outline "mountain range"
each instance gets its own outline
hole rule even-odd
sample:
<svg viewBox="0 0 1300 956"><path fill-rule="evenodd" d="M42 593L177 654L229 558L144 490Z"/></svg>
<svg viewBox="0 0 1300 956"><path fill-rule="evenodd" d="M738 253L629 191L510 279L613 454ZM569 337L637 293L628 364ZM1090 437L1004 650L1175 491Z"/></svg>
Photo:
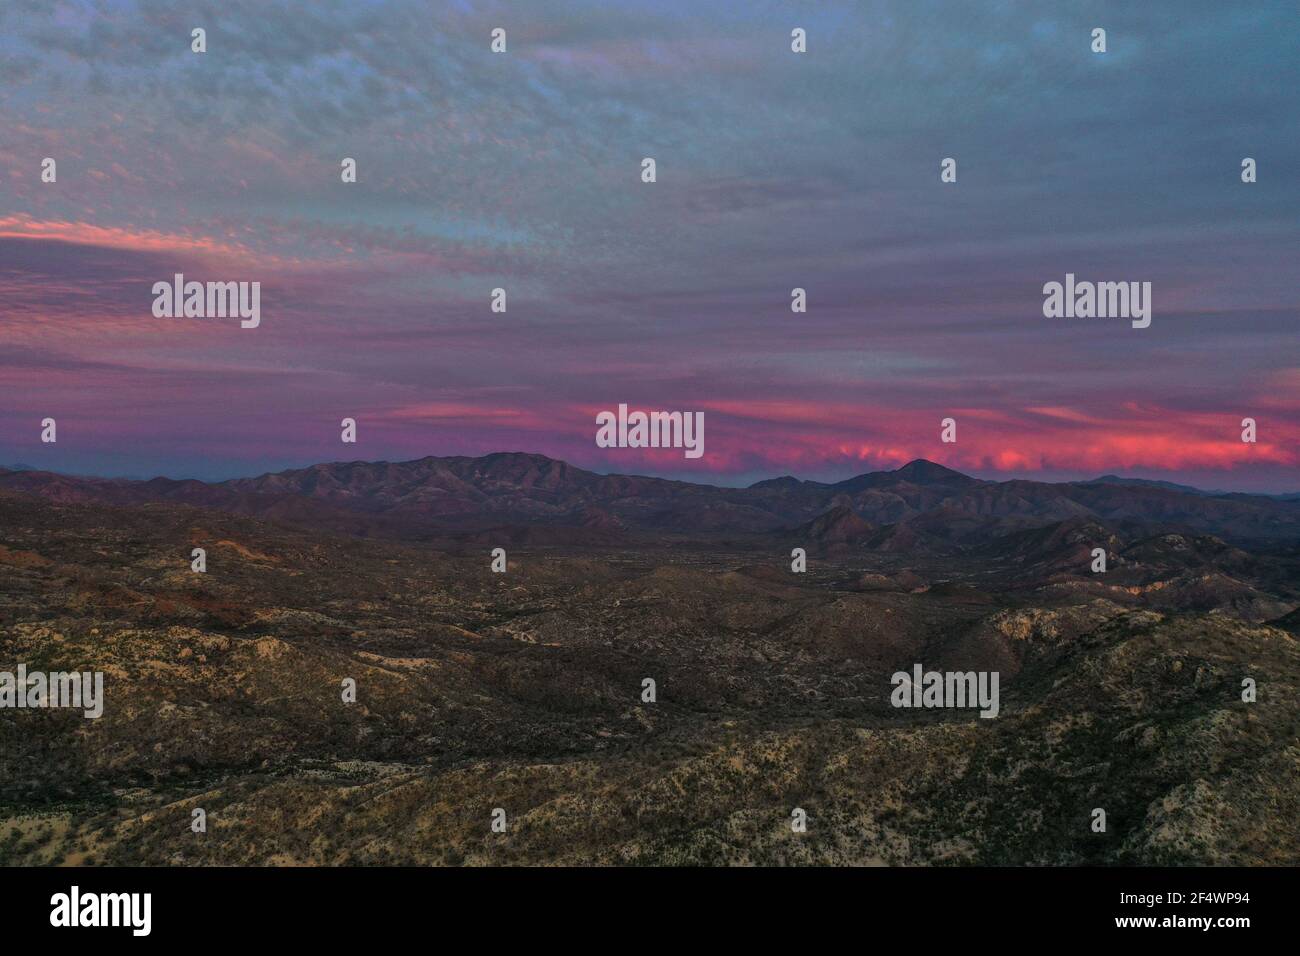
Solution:
<svg viewBox="0 0 1300 956"><path fill-rule="evenodd" d="M833 484L780 476L739 489L635 475L599 474L535 453L499 453L478 457L427 457L405 462L337 462L214 483L164 478L138 480L74 477L44 471L0 469L0 490L35 495L56 503L138 506L153 503L187 505L363 536L410 540L469 539L490 532L535 544L614 544L667 536L804 539L810 544L940 553L982 547L995 538L1066 521L1096 521L1127 537L1155 532L1207 534L1242 544L1300 538L1300 502L1291 497L1201 492L1189 487L1108 476L1092 481L1053 483L1020 479L983 481L920 458L896 470L869 472Z"/></svg>

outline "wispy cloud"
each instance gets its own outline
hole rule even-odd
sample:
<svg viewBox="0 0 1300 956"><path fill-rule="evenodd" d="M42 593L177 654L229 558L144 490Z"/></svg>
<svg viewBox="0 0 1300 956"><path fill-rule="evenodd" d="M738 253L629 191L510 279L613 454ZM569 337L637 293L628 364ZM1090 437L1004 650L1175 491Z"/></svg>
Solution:
<svg viewBox="0 0 1300 956"><path fill-rule="evenodd" d="M338 456L337 421L358 416L365 458L526 448L592 467L746 480L787 471L825 479L923 456L981 473L1062 476L1121 470L1244 488L1298 488L1295 263L1300 183L1284 171L1300 149L1294 119L1300 72L1283 6L1106 3L1052 11L1026 0L985 7L927 2L697 4L596 2L428 4L414 0L296 5L207 0L181 8L162 0L0 5L0 107L9 118L0 147L0 387L0 462L48 455L52 467L224 475ZM630 457L594 448L592 411L621 403L707 411L706 458ZM1065 275L1153 281L1156 313L1151 329L1041 318L1041 283ZM149 288L178 270L193 278L261 280L264 321L256 332L208 320L153 320ZM36 419L62 413L59 446L33 447ZM1260 160L1260 182L1243 187L1235 173L1244 154ZM1111 53L1090 55L1086 37L1095 24L1108 27ZM1235 440L1243 416L1261 420L1258 445ZM937 182L941 157L959 158L959 185ZM959 444L938 444L938 420L958 417ZM488 32L505 26L510 53L490 54ZM789 52L791 27L808 29L809 54ZM189 52L191 27L208 29L208 54ZM657 158L659 182L639 183L641 157ZM58 159L58 183L39 181L42 157ZM342 157L358 160L358 183L339 182ZM809 312L789 311L794 286L808 290ZM508 312L488 311L494 287L508 289Z"/></svg>

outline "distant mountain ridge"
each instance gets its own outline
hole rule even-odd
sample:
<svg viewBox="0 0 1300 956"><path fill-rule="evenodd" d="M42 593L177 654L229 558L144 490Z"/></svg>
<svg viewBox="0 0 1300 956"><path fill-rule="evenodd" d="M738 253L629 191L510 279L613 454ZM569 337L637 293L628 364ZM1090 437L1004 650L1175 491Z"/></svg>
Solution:
<svg viewBox="0 0 1300 956"><path fill-rule="evenodd" d="M1135 486L1154 487L1194 494L1213 496L1225 494L1225 492L1205 490L1190 486L1159 480L1135 478L1127 478L1111 474L1107 474L1094 479L1090 483L1103 483Z"/></svg>
<svg viewBox="0 0 1300 956"><path fill-rule="evenodd" d="M972 546L989 538L1074 519L1242 539L1300 539L1300 502L1266 496L1216 495L1185 487L1108 477L1091 481L1054 483L1018 479L987 482L920 458L892 471L870 472L834 483L806 481L787 476L732 488L643 476L595 473L543 455L507 452L477 457L428 457L402 462L335 462L219 482L157 478L145 481L70 477L47 472L0 469L0 490L35 495L55 502L124 505L168 503L208 508L357 534L421 539L447 533L477 533L500 527L565 528L564 541L611 540L622 534L730 535L785 534L800 528L843 546L862 539L889 548Z"/></svg>

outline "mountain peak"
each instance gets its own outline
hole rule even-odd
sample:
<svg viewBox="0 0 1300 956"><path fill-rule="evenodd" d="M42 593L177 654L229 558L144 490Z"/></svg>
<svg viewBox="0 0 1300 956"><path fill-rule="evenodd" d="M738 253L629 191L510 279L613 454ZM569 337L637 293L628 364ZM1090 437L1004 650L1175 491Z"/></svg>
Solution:
<svg viewBox="0 0 1300 956"><path fill-rule="evenodd" d="M758 481L748 486L749 490L764 489L787 490L798 489L805 483L801 480L789 475L785 475L780 477L767 479Z"/></svg>
<svg viewBox="0 0 1300 956"><path fill-rule="evenodd" d="M974 480L959 472L936 463L925 459L918 458L910 462L893 472L897 477L915 484L922 484L935 483L955 479Z"/></svg>

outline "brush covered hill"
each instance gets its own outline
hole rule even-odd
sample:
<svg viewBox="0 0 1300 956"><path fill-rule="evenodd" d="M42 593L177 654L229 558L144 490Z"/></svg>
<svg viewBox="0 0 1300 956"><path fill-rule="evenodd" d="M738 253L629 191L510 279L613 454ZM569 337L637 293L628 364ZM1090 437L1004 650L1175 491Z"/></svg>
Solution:
<svg viewBox="0 0 1300 956"><path fill-rule="evenodd" d="M788 551L511 549L508 573L492 574L486 550L444 551L423 544L315 530L219 510L166 503L121 506L0 494L0 659L46 669L98 669L106 675L103 718L52 710L0 711L0 862L184 865L355 864L1251 864L1300 862L1296 782L1300 764L1300 658L1294 632L1218 606L1210 610L1163 605L1157 590L1101 585L1051 566L1072 530L1026 539L1011 557L1048 558L1044 577L997 580L984 563L936 559L923 582L895 553L858 552L813 561L807 574L790 573ZM1002 675L1000 715L891 708L891 674L917 663L939 670L997 669ZM1178 557L1161 574L1203 573L1206 564L1170 542L1137 542L1144 567L1168 546ZM1199 552L1241 575L1240 557L1210 541ZM808 811L808 833L789 831L793 807ZM492 808L507 809L508 833L490 832ZM190 570L191 548L207 549L207 573ZM206 810L207 834L189 831L192 809ZM1107 809L1107 833L1090 830L1093 808ZM357 703L341 699L345 678L357 681ZM1245 678L1259 686L1254 703L1241 700ZM656 681L656 700L642 700L644 679Z"/></svg>

